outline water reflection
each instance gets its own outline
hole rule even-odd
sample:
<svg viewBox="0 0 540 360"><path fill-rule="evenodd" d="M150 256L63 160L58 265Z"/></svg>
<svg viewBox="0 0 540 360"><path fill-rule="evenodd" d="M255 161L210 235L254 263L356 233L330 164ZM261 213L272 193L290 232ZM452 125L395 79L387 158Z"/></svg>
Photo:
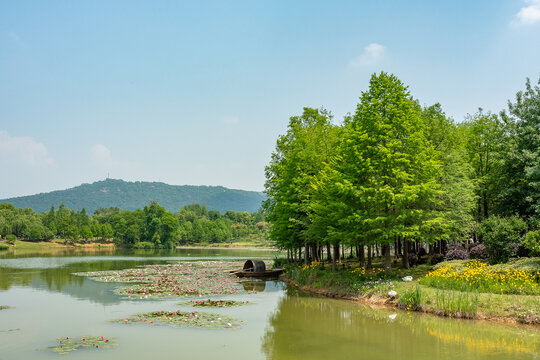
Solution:
<svg viewBox="0 0 540 360"><path fill-rule="evenodd" d="M334 300L314 298L291 293L281 299L277 309L270 317L267 330L263 339L262 348L268 359L326 359L330 358L401 359L522 359L529 359L540 351L538 329L523 327L514 327L470 321L464 321L400 312L394 317L394 313L388 310L371 308L357 304Z"/></svg>
<svg viewBox="0 0 540 360"><path fill-rule="evenodd" d="M245 291L251 291L262 292L265 290L267 281L258 280L260 281L252 280L247 280L243 281L240 281L240 283L243 287Z"/></svg>

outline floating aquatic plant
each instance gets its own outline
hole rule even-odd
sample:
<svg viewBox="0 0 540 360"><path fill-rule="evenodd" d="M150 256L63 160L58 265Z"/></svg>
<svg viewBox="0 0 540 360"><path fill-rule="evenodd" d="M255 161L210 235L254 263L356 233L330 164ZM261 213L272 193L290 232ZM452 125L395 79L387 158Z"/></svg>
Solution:
<svg viewBox="0 0 540 360"><path fill-rule="evenodd" d="M118 319L110 321L116 323L132 324L163 325L174 327L183 327L206 328L216 329L221 328L236 328L242 325L242 321L232 317L214 313L190 311L166 311L162 310L148 313L140 313L124 319Z"/></svg>
<svg viewBox="0 0 540 360"><path fill-rule="evenodd" d="M12 307L5 305L0 305L0 310L8 309L12 308Z"/></svg>
<svg viewBox="0 0 540 360"><path fill-rule="evenodd" d="M56 346L48 347L54 352L60 354L68 354L69 352L81 349L97 349L112 348L118 345L115 340L115 338L108 338L101 336L87 335L83 337L64 337L56 339L58 344ZM38 350L44 350L43 348Z"/></svg>
<svg viewBox="0 0 540 360"><path fill-rule="evenodd" d="M206 300L195 300L182 302L177 304L179 306L183 306L206 307L229 307L240 306L244 305L249 304L249 301L245 301L221 300L214 300L208 299Z"/></svg>
<svg viewBox="0 0 540 360"><path fill-rule="evenodd" d="M148 265L126 270L78 273L74 275L88 276L97 281L110 282L129 283L130 285L120 287L114 290L115 294L127 296L131 298L156 298L180 296L192 296L215 295L236 294L242 291L242 287L236 282L235 276L224 271L242 265L238 262L228 262L206 261L204 262L185 262L168 265Z"/></svg>

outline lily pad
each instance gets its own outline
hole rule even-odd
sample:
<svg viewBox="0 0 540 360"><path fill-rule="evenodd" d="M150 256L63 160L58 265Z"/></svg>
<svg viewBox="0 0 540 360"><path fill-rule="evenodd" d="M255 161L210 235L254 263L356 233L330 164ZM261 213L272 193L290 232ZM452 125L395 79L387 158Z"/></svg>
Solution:
<svg viewBox="0 0 540 360"><path fill-rule="evenodd" d="M242 325L242 321L232 317L214 313L190 311L166 311L162 310L148 313L140 313L124 319L120 319L112 320L113 323L121 323L131 325L139 324L154 325L164 325L174 327L182 327L203 328L212 329L233 328L237 328Z"/></svg>
<svg viewBox="0 0 540 360"><path fill-rule="evenodd" d="M243 301L221 300L214 300L209 299L205 300L196 300L181 302L176 305L180 306L184 306L205 307L229 307L240 306L249 304L249 301Z"/></svg>
<svg viewBox="0 0 540 360"><path fill-rule="evenodd" d="M236 277L224 270L240 266L241 263L233 262L201 261L199 262L185 262L168 265L149 265L118 271L110 271L79 273L75 273L75 275L91 277L94 281L128 283L129 285L119 287L113 291L119 295L140 299L187 296L219 295L243 293L242 287L236 281Z"/></svg>
<svg viewBox="0 0 540 360"><path fill-rule="evenodd" d="M86 349L90 350L95 349L99 349L112 348L118 345L115 340L115 338L109 338L102 336L87 335L82 337L65 337L56 339L58 344L55 346L49 347L53 352L64 355L69 353L69 352L81 349ZM45 350L43 349L37 349L40 350Z"/></svg>

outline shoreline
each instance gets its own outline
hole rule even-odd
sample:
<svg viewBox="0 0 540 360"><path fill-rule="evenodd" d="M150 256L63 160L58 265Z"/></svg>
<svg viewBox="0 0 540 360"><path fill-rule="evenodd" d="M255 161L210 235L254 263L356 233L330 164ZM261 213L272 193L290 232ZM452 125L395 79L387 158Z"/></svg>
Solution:
<svg viewBox="0 0 540 360"><path fill-rule="evenodd" d="M308 285L300 285L283 273L279 279L288 285L293 286L299 291L308 294L324 298L328 298L359 303L370 306L375 306L388 309L392 309L407 312L409 312L401 307L396 297L384 296L355 296L334 290L328 287L318 288ZM445 316L442 311L425 306L421 306L420 308L412 312L422 313L437 316L443 318L448 318L486 322L492 322L511 325L528 326L537 328L540 327L540 323L535 323L519 322L515 317L499 315L499 316L487 314L479 311L474 318L459 316Z"/></svg>
<svg viewBox="0 0 540 360"><path fill-rule="evenodd" d="M241 246L235 247L233 243L232 245L234 246L200 246L202 245L189 246L185 245L181 246L176 246L175 249L213 249L224 250L222 249L229 250L246 250L269 251L274 251L278 252L280 251L276 248L264 247L253 246L253 247L243 245Z"/></svg>

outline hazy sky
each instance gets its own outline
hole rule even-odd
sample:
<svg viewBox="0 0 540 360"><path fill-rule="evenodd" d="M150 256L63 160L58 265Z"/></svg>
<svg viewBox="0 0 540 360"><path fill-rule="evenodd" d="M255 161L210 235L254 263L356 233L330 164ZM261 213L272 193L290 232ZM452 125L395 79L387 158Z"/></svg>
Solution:
<svg viewBox="0 0 540 360"><path fill-rule="evenodd" d="M427 106L439 101L448 115L459 121L479 107L498 113L524 84L527 76L536 81L540 75L540 0L430 1L132 1L0 1L0 198L57 190L110 177L134 181L161 181L172 184L217 185L240 189L263 190L265 168L278 136L285 132L289 117L300 114L303 107L324 107L334 113L336 122L354 110L361 92L367 89L370 74L383 70L394 74L410 87L412 95Z"/></svg>

